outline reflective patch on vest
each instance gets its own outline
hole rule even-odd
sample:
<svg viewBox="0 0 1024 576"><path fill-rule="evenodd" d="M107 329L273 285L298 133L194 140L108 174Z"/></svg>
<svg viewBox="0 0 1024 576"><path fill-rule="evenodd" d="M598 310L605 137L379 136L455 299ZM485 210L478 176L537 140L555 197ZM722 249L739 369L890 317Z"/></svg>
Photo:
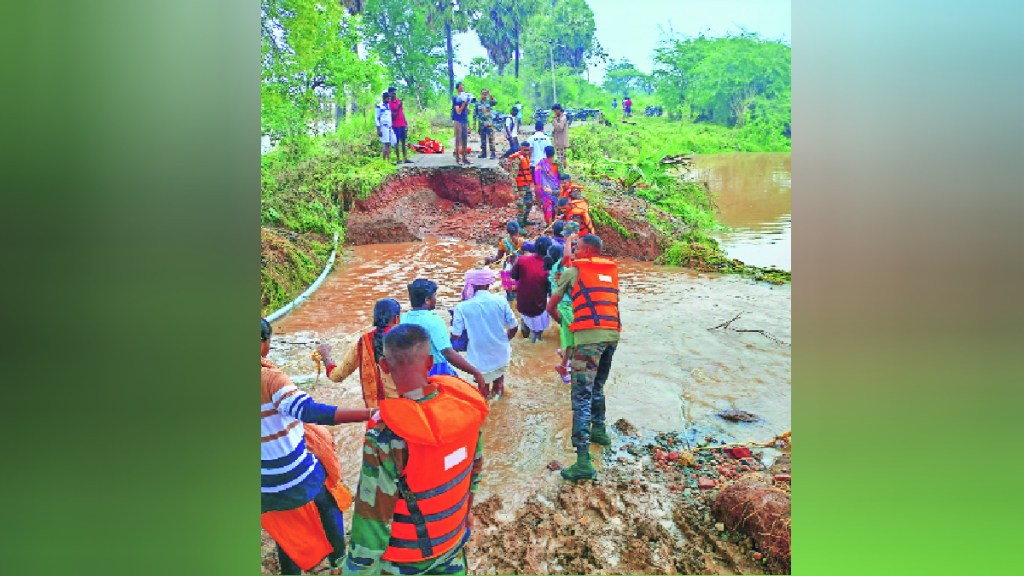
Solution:
<svg viewBox="0 0 1024 576"><path fill-rule="evenodd" d="M465 460L469 456L465 447L460 447L459 449L451 453L445 457L444 462L446 471L452 468Z"/></svg>
<svg viewBox="0 0 1024 576"><path fill-rule="evenodd" d="M612 281L612 277L608 275L598 274L598 279L600 280L598 281L611 283Z"/></svg>

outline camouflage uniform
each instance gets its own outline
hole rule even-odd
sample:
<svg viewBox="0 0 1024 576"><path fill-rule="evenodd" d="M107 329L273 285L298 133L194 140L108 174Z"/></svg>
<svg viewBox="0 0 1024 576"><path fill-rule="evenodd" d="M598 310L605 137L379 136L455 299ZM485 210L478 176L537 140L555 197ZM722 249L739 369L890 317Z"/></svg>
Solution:
<svg viewBox="0 0 1024 576"><path fill-rule="evenodd" d="M571 361L572 373L571 399L573 416L571 443L578 448L588 448L590 443L591 426L601 427L605 426L605 404L604 385L608 378L613 356L617 346L617 342L600 342L587 344L576 344Z"/></svg>
<svg viewBox="0 0 1024 576"><path fill-rule="evenodd" d="M571 441L576 449L585 451L589 448L592 427L604 429L605 423L605 404L604 385L608 378L612 363L612 359L619 341L619 334L616 330L592 329L573 332L574 347L571 362L572 373L571 400L573 420ZM563 297L571 293L571 289L577 282L579 275L578 268L568 267L563 270L552 294ZM579 226L574 222L567 222L565 229L570 231L572 226ZM569 316L570 324L573 319Z"/></svg>
<svg viewBox="0 0 1024 576"><path fill-rule="evenodd" d="M466 574L465 542L469 540L469 529L463 542L439 557L418 562L398 563L381 559L390 539L390 525L399 496L398 481L408 462L409 454L407 442L396 435L382 420L366 433L363 448L363 459L358 489L356 493L349 552L344 560L343 574ZM478 441L471 477L470 493L477 493L483 464L482 437ZM424 401L437 395L436 391L419 401Z"/></svg>
<svg viewBox="0 0 1024 576"><path fill-rule="evenodd" d="M493 119L492 107L495 101L480 101L478 111L478 131L481 141L481 155L485 155L489 149L491 156L495 156L495 151Z"/></svg>

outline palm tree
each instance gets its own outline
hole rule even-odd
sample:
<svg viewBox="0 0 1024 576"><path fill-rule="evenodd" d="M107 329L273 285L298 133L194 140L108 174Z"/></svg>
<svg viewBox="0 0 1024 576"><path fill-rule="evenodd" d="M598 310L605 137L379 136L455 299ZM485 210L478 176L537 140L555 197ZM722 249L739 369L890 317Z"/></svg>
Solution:
<svg viewBox="0 0 1024 576"><path fill-rule="evenodd" d="M427 11L427 24L432 27L442 25L445 32L449 81L449 93L454 92L454 53L452 39L453 33L460 32L467 30L470 22L470 16L475 0L416 0L425 4Z"/></svg>

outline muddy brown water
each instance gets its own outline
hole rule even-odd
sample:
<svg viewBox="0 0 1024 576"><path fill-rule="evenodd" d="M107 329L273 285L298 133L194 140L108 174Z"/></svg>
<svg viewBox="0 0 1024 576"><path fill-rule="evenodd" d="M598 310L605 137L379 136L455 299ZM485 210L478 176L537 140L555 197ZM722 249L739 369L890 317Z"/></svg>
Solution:
<svg viewBox="0 0 1024 576"><path fill-rule="evenodd" d="M621 265L621 298L624 329L606 388L608 423L623 417L645 430L671 431L698 427L718 430L726 437L741 440L767 440L790 428L790 348L756 334L708 329L744 312L732 327L764 330L786 343L790 342L790 286L773 286L733 277L719 277L625 260ZM336 359L371 322L373 302L380 297L395 297L408 309L406 286L415 277L431 278L439 284L437 313L448 322L448 311L458 302L465 271L493 252L493 248L435 237L420 243L360 246L347 249L322 287L301 306L277 322L270 358L320 401L351 407L362 405L357 374L336 385L321 375L316 385L310 354L320 340L334 345ZM485 469L480 498L499 492L511 509L536 492L545 493L561 479L544 467L552 460L571 462L569 389L554 372L558 333L552 326L537 345L516 337L504 398L494 401L485 428ZM352 424L335 427L346 483L354 488L358 480L362 426ZM757 423L733 424L717 418L714 413L731 407L751 412L762 418Z"/></svg>
<svg viewBox="0 0 1024 576"><path fill-rule="evenodd" d="M732 257L749 264L760 266L773 266L791 271L791 153L734 153L697 156L692 176L707 182L717 198L719 222L730 229L716 235L725 251Z"/></svg>

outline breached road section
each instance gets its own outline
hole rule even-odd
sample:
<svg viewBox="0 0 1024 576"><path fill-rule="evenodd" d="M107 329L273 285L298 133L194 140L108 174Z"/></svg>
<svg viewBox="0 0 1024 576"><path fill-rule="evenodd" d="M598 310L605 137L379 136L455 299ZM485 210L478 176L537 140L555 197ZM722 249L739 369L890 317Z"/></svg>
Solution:
<svg viewBox="0 0 1024 576"><path fill-rule="evenodd" d="M366 200L357 200L346 217L346 241L352 245L376 244L418 241L429 235L494 244L505 234L506 224L518 216L520 199L513 180L505 170L497 167L470 167L442 166L404 169L391 177ZM604 240L607 254L616 257L626 257L647 261L655 260L670 244L670 239L654 230L647 213L655 209L636 197L604 193L601 205L592 202L592 214L598 235ZM529 220L537 223L526 228L525 235L532 238L546 231L540 207L535 205Z"/></svg>

